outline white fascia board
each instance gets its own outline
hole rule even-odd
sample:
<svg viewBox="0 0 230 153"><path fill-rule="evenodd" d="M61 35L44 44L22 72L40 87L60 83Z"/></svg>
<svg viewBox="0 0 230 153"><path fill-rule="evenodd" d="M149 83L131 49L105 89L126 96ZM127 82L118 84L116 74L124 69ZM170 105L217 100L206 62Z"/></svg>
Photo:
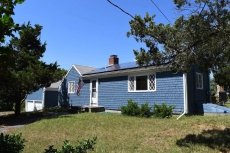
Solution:
<svg viewBox="0 0 230 153"><path fill-rule="evenodd" d="M170 69L165 67L160 68L158 67L146 67L148 68L141 67L143 68L138 68L130 69L115 71L111 71L102 73L98 73L87 75L83 75L82 77L83 79L100 78L104 78L120 76L136 74L146 73L157 72L170 71Z"/></svg>

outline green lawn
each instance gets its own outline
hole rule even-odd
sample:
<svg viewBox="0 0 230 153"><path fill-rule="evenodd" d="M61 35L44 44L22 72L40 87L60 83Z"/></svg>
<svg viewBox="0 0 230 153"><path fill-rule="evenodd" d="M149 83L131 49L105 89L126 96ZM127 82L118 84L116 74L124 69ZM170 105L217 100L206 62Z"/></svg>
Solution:
<svg viewBox="0 0 230 153"><path fill-rule="evenodd" d="M27 140L24 152L29 153L43 152L49 145L53 145L58 148L60 148L64 140L70 140L71 144L76 144L78 140L82 140L88 138L92 139L93 137L97 136L97 143L95 146L95 152L100 153L126 153L141 152L145 153L152 152L196 152L225 152L230 151L230 116L195 116L183 117L179 120L176 120L176 116L170 119L142 118L130 117L114 114L87 113L78 114L61 116L56 118L44 119L32 123L21 128L10 131L7 133L22 133L22 137Z"/></svg>
<svg viewBox="0 0 230 153"><path fill-rule="evenodd" d="M229 100L223 105L225 106L229 108L230 108L230 101Z"/></svg>

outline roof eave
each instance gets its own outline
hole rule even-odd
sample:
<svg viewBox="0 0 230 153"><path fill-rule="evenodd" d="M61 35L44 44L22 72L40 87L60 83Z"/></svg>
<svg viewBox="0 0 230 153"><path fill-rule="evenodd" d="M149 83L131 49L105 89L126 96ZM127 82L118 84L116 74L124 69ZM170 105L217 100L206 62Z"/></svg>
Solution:
<svg viewBox="0 0 230 153"><path fill-rule="evenodd" d="M83 80L84 79L99 78L101 78L114 77L119 76L135 74L140 73L146 73L154 71L155 72L169 71L171 70L167 67L161 67L151 66L149 67L143 67L139 68L127 69L116 71L110 71L102 73L86 74L82 75Z"/></svg>

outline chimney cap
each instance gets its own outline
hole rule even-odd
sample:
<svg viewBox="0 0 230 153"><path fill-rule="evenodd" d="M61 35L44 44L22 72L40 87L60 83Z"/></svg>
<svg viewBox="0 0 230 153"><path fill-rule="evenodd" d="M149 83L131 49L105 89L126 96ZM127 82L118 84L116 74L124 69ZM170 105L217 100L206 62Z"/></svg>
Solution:
<svg viewBox="0 0 230 153"><path fill-rule="evenodd" d="M110 55L110 58L117 58L117 55Z"/></svg>

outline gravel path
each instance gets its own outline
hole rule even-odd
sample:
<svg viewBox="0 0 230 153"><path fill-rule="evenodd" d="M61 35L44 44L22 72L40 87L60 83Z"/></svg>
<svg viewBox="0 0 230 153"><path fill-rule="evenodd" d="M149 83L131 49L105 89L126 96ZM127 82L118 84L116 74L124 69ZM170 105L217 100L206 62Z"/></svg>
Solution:
<svg viewBox="0 0 230 153"><path fill-rule="evenodd" d="M22 114L19 116L18 117L11 113L11 114L4 113L4 114L0 112L0 133L6 132L7 131L16 129L27 125L35 122L40 120L44 118L54 118L59 116L60 115L67 115L70 113L66 112L57 112L59 113L53 112L41 113L41 114L37 116L33 116L33 114L30 115L26 114Z"/></svg>
<svg viewBox="0 0 230 153"><path fill-rule="evenodd" d="M26 125L16 125L12 126L4 126L0 127L0 133L1 133L11 130L25 126Z"/></svg>

